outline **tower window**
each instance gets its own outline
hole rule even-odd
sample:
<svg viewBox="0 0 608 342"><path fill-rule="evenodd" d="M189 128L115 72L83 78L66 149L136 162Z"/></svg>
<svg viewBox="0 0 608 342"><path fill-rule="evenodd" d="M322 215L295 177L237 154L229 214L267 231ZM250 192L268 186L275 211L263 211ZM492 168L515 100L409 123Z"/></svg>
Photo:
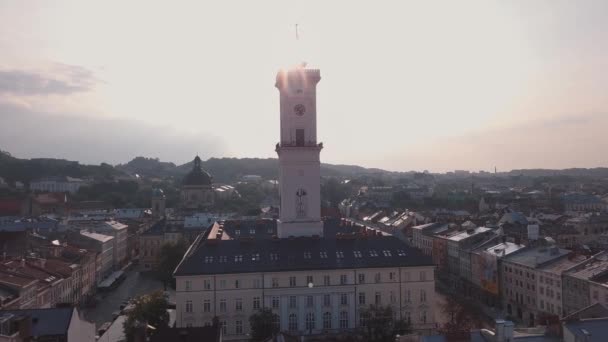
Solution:
<svg viewBox="0 0 608 342"><path fill-rule="evenodd" d="M304 129L296 129L296 146L304 146L305 144Z"/></svg>

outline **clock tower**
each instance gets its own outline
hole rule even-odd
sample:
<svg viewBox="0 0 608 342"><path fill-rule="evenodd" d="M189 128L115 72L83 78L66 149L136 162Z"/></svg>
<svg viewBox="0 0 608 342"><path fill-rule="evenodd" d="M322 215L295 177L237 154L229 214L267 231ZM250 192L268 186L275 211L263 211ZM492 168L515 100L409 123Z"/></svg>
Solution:
<svg viewBox="0 0 608 342"><path fill-rule="evenodd" d="M279 71L276 78L276 86L280 93L280 142L275 146L279 159L280 213L277 227L279 239L291 236L323 236L323 224L320 213L320 152L323 144L317 143L316 120L316 86L320 79L320 71L316 69L308 69L304 66L300 66L293 69Z"/></svg>

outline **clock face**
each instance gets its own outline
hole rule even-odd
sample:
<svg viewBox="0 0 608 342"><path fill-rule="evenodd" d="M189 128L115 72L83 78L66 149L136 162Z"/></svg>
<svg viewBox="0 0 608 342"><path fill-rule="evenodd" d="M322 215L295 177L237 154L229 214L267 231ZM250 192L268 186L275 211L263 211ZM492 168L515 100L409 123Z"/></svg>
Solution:
<svg viewBox="0 0 608 342"><path fill-rule="evenodd" d="M294 113L299 116L303 116L306 110L305 106L302 104L298 104L294 106Z"/></svg>

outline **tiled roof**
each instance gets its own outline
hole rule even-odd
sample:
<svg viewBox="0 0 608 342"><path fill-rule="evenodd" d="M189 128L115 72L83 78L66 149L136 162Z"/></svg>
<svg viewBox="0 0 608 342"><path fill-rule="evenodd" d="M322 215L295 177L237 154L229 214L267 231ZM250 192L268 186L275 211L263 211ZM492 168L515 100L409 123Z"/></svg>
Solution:
<svg viewBox="0 0 608 342"><path fill-rule="evenodd" d="M0 273L0 284L2 284L6 285L10 287L17 287L19 288L24 287L36 282L37 280L32 279L24 276L18 276L11 274L4 273Z"/></svg>
<svg viewBox="0 0 608 342"><path fill-rule="evenodd" d="M390 236L383 236L359 237L350 234L343 238L332 236L326 233L326 237L322 238L306 237L278 239L267 238L263 239L249 239L217 240L213 241L203 240L193 245L193 249L184 259L176 269L175 275L217 274L236 273L335 269L370 268L420 266L426 266L433 265L431 258L414 248L409 247L396 237ZM325 232L330 231L336 223L325 221Z"/></svg>

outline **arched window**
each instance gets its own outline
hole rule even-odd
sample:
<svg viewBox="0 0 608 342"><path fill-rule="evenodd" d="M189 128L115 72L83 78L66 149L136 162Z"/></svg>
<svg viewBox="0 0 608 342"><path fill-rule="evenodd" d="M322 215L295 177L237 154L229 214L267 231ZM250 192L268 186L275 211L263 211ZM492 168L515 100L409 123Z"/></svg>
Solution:
<svg viewBox="0 0 608 342"><path fill-rule="evenodd" d="M313 312L309 312L306 316L306 321L305 319L306 326L306 330L310 330L315 329L315 317Z"/></svg>
<svg viewBox="0 0 608 342"><path fill-rule="evenodd" d="M323 329L331 329L332 325L332 317L330 312L325 312L323 315Z"/></svg>
<svg viewBox="0 0 608 342"><path fill-rule="evenodd" d="M339 318L340 317L339 323L340 325L340 329L344 329L348 328L349 323L348 322L348 312L346 311L342 311L341 310Z"/></svg>
<svg viewBox="0 0 608 342"><path fill-rule="evenodd" d="M293 313L289 315L288 322L288 330L291 331L297 331L298 329L298 322L297 315L294 313Z"/></svg>

